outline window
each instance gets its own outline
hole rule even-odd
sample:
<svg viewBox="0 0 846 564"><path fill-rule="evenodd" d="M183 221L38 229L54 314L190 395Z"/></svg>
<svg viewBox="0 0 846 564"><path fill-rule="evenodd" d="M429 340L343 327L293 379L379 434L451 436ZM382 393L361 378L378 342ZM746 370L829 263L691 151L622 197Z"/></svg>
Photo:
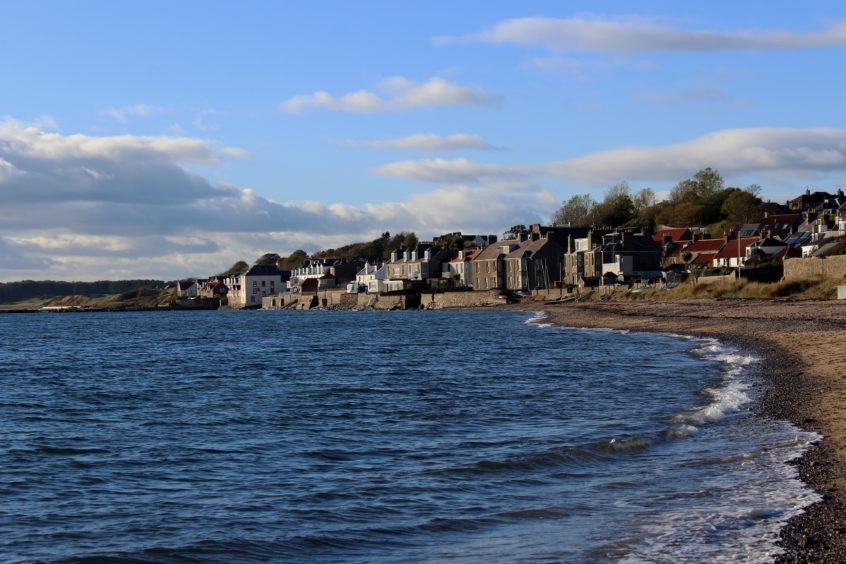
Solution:
<svg viewBox="0 0 846 564"><path fill-rule="evenodd" d="M266 286L266 281L262 280L261 282L261 286L264 287Z"/></svg>

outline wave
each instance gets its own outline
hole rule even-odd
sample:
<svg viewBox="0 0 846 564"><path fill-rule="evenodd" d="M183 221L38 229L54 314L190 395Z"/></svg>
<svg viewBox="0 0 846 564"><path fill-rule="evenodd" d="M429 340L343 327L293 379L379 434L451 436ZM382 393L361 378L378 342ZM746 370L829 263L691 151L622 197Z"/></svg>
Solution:
<svg viewBox="0 0 846 564"><path fill-rule="evenodd" d="M606 440L596 441L568 447L561 447L540 452L527 453L498 460L487 459L481 460L469 466L441 468L427 472L433 474L465 474L518 473L535 470L570 468L584 469L585 463L593 462L639 454L646 451L649 447L659 441L659 437L643 437L621 438L612 437Z"/></svg>
<svg viewBox="0 0 846 564"><path fill-rule="evenodd" d="M684 413L674 415L669 418L671 423L667 433L671 436L682 438L697 433L702 425L719 421L725 418L728 414L736 412L752 401L751 389L752 381L742 376L749 368L760 360L754 355L743 353L736 348L724 344L715 339L697 339L698 343L690 352L704 359L722 364L720 385L703 389L702 393L712 400L704 405L692 408Z"/></svg>

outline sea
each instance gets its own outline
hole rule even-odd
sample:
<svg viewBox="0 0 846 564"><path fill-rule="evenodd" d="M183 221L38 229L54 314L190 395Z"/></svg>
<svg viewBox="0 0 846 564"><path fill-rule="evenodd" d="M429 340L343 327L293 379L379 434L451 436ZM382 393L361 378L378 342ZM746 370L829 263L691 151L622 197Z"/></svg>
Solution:
<svg viewBox="0 0 846 564"><path fill-rule="evenodd" d="M780 527L820 497L799 481L791 462L821 437L760 415L756 401L765 388L755 377L756 357L714 340L621 331L584 330L551 325L542 313L491 310L388 312L318 311L194 311L0 314L0 562L765 562L774 557Z"/></svg>

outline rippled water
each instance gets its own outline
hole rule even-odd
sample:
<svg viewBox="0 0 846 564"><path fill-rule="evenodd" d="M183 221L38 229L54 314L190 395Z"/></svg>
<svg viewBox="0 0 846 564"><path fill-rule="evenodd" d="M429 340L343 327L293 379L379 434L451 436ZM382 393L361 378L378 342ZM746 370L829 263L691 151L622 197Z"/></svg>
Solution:
<svg viewBox="0 0 846 564"><path fill-rule="evenodd" d="M757 385L746 372L754 359L713 342L653 335L554 328L524 312L179 312L0 315L0 561L74 561L92 557L141 562L319 561L324 562L469 561L766 561L782 523L818 496L804 488L784 461L798 456L815 436L753 414Z"/></svg>

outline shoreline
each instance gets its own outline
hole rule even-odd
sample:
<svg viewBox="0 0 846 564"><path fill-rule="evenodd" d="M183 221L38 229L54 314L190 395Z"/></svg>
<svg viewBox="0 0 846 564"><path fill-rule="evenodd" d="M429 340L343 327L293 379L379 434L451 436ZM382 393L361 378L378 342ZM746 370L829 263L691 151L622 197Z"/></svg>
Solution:
<svg viewBox="0 0 846 564"><path fill-rule="evenodd" d="M637 302L525 303L505 307L509 309L546 312L551 322L572 327L621 329L649 332L674 333L698 337L711 337L753 352L760 358L755 371L767 387L757 406L762 416L789 421L800 429L821 434L823 439L810 447L800 458L790 463L797 467L800 480L823 497L821 501L805 508L804 512L789 520L780 533L779 545L785 552L775 558L774 562L846 562L846 419L846 362L837 351L846 336L846 303L826 300L692 300L685 302Z"/></svg>

